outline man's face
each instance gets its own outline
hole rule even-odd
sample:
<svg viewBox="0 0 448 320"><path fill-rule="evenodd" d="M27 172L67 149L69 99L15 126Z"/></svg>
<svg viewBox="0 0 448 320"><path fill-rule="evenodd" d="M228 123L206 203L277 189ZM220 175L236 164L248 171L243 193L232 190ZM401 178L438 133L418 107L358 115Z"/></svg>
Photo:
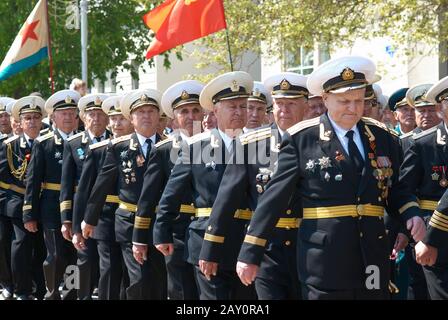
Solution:
<svg viewBox="0 0 448 320"><path fill-rule="evenodd" d="M257 128L263 125L264 118L266 114L266 110L267 106L265 103L257 101L248 101L247 106L247 119L246 128L253 129L253 128Z"/></svg>
<svg viewBox="0 0 448 320"><path fill-rule="evenodd" d="M117 114L119 115L113 115L109 116L109 125L115 138L129 134L133 132L133 127L130 120L126 119L122 114Z"/></svg>
<svg viewBox="0 0 448 320"><path fill-rule="evenodd" d="M394 114L396 119L400 124L405 126L408 127L415 127L416 122L415 119L415 112L413 108L408 105L404 105L395 110Z"/></svg>
<svg viewBox="0 0 448 320"><path fill-rule="evenodd" d="M86 95L87 93L87 86L85 85L80 85L80 86L76 88L76 90L81 96L82 97Z"/></svg>
<svg viewBox="0 0 448 320"><path fill-rule="evenodd" d="M77 129L77 110L75 109L66 109L64 110L55 110L53 113L53 120L56 128L60 129L61 130L66 133L69 133L76 129Z"/></svg>
<svg viewBox="0 0 448 320"><path fill-rule="evenodd" d="M42 115L39 113L33 112L31 113L27 113L20 115L20 125L23 130L23 132L33 139L37 137L38 136L41 129L42 123Z"/></svg>
<svg viewBox="0 0 448 320"><path fill-rule="evenodd" d="M21 125L21 121L17 121L12 117L10 117L10 120L13 134L18 135L20 135L23 131Z"/></svg>
<svg viewBox="0 0 448 320"><path fill-rule="evenodd" d="M386 108L382 110L380 121L392 128L395 127L397 121L396 120L393 113L390 109Z"/></svg>
<svg viewBox="0 0 448 320"><path fill-rule="evenodd" d="M303 120L303 116L305 111L307 107L307 102L306 98L303 97L299 98L278 98L274 99L273 109L273 113L275 121L278 126L281 130L286 130L297 123Z"/></svg>
<svg viewBox="0 0 448 320"><path fill-rule="evenodd" d="M363 116L372 118L378 120L379 118L379 111L378 104L376 100L377 99L372 99L368 100L365 100L364 105L364 111Z"/></svg>
<svg viewBox="0 0 448 320"><path fill-rule="evenodd" d="M213 111L207 111L209 112L205 112L203 116L202 124L204 131L209 131L217 127L217 120L215 115Z"/></svg>
<svg viewBox="0 0 448 320"><path fill-rule="evenodd" d="M90 130L94 135L100 135L105 131L108 121L107 115L101 110L95 109L96 110L92 110L85 112L84 117L84 122L85 128L86 130Z"/></svg>
<svg viewBox="0 0 448 320"><path fill-rule="evenodd" d="M157 130L159 123L160 114L158 109L154 106L150 105L146 105L139 107L131 113L131 121L136 131L145 136L149 134L153 135Z"/></svg>
<svg viewBox="0 0 448 320"><path fill-rule="evenodd" d="M227 133L226 130L233 131L231 130L242 129L246 125L247 119L247 98L236 98L238 99L224 100L220 101L215 104L214 108L214 112L216 116L218 126L220 130ZM231 131L228 135L232 135Z"/></svg>
<svg viewBox="0 0 448 320"><path fill-rule="evenodd" d="M323 96L324 103L328 110L328 114L330 115L331 119L335 121L338 125L345 129L350 129L362 118L364 111L364 100L365 88L360 89L351 90L341 93L325 93Z"/></svg>
<svg viewBox="0 0 448 320"><path fill-rule="evenodd" d="M4 112L0 113L0 133L7 134L8 134L11 132L12 128L11 127L10 116L7 112Z"/></svg>
<svg viewBox="0 0 448 320"><path fill-rule="evenodd" d="M431 128L435 126L441 122L441 120L438 115L440 112L441 108L440 104L437 105L420 107L416 107L415 110L415 120L417 127L422 128L420 129L426 130Z"/></svg>
<svg viewBox="0 0 448 320"><path fill-rule="evenodd" d="M196 103L188 104L179 107L174 110L174 116L179 129L183 130L187 132L189 136L193 136L193 126L194 122L201 122L203 119L203 113L202 109L200 105Z"/></svg>
<svg viewBox="0 0 448 320"><path fill-rule="evenodd" d="M317 96L310 99L308 99L308 106L306 109L304 116L304 120L307 119L311 119L319 116L326 112L326 108L324 103L322 99L322 97Z"/></svg>

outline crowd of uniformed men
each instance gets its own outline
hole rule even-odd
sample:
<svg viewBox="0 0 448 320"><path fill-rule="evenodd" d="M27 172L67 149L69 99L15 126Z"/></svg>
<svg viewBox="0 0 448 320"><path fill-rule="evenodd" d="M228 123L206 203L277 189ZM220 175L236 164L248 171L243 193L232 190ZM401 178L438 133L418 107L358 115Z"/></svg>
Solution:
<svg viewBox="0 0 448 320"><path fill-rule="evenodd" d="M254 82L249 74L239 71L222 74L205 85L193 80L177 82L163 93L152 89L135 90L121 94L85 94L83 85L54 93L45 101L38 92L17 100L0 97L0 282L3 299L91 299L95 289L99 299L375 299L391 299L397 294L396 260L404 251L409 272L409 299L444 299L448 298L448 181L448 77L436 83L400 89L388 99L376 83L380 78L372 61L363 57L347 56L327 61L307 76L287 72L274 75L262 82Z"/></svg>

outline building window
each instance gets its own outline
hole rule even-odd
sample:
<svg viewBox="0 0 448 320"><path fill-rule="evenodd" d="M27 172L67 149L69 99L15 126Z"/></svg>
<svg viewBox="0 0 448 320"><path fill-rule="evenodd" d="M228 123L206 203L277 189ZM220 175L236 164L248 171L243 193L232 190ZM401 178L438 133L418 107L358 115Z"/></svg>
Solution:
<svg viewBox="0 0 448 320"><path fill-rule="evenodd" d="M284 64L284 70L291 72L295 72L303 75L307 75L313 72L315 66L319 65L326 61L330 59L330 55L327 46L320 46L316 45L314 49L311 49L303 47L298 48L298 50L294 52L288 51L285 53Z"/></svg>

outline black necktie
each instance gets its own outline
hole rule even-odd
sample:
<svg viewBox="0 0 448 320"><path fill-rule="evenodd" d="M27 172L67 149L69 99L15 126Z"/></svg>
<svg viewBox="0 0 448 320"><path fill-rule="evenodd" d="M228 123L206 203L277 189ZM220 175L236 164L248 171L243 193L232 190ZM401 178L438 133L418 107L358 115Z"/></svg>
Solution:
<svg viewBox="0 0 448 320"><path fill-rule="evenodd" d="M145 140L146 145L147 143L147 148L145 158L146 160L147 158L148 160L149 156L151 150L152 140L149 138Z"/></svg>
<svg viewBox="0 0 448 320"><path fill-rule="evenodd" d="M29 139L28 141L30 148L32 148L34 140L35 139Z"/></svg>
<svg viewBox="0 0 448 320"><path fill-rule="evenodd" d="M346 133L346 137L348 138L348 145L349 155L352 161L352 162L355 166L356 170L358 174L361 174L364 167L364 161L362 156L356 144L355 143L353 138L354 132L355 131L351 130Z"/></svg>
<svg viewBox="0 0 448 320"><path fill-rule="evenodd" d="M95 142L101 142L102 140L102 136L100 136L93 138L97 141Z"/></svg>

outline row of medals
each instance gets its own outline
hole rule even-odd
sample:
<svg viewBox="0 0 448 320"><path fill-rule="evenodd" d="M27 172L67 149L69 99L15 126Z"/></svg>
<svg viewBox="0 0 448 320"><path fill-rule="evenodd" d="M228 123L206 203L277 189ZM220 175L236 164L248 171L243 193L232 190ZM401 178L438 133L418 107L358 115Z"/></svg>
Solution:
<svg viewBox="0 0 448 320"><path fill-rule="evenodd" d="M371 165L374 169L373 173L374 177L378 180L377 186L381 191L381 198L384 198L383 199L387 198L388 194L388 188L392 186L392 182L391 178L393 174L393 168L389 167L378 168L378 165L376 160L372 159L371 161ZM381 201L381 199L377 200Z"/></svg>

